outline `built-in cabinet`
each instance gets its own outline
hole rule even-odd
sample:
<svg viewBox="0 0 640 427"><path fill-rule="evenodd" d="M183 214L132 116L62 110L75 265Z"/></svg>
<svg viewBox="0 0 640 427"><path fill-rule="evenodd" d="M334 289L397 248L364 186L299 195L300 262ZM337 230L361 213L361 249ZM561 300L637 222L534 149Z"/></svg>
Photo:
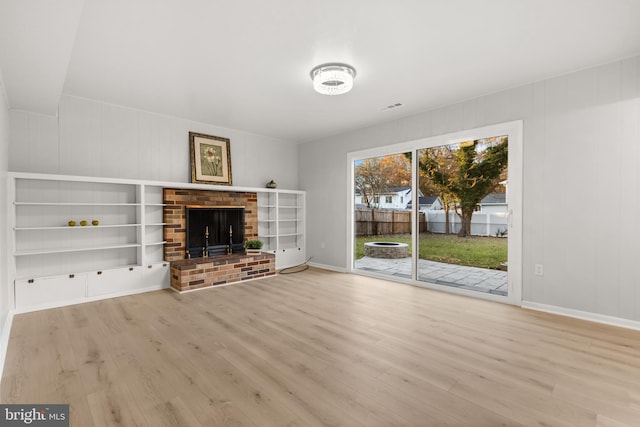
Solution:
<svg viewBox="0 0 640 427"><path fill-rule="evenodd" d="M49 307L167 287L169 283L169 263L163 261L163 216L162 187L131 181L80 177L15 173L9 176L9 217L10 221L9 246L11 255L9 277L14 284L14 304L17 311Z"/></svg>
<svg viewBox="0 0 640 427"><path fill-rule="evenodd" d="M10 253L8 280L14 283L13 296L14 308L19 312L169 287L169 263L164 261L163 218L163 188L195 188L216 191L216 187L207 185L20 173L10 173L8 182L9 212L8 248ZM224 186L224 190L255 191L258 196L258 213L259 239L264 242L263 250L276 254L276 269L304 263L304 191L268 190Z"/></svg>
<svg viewBox="0 0 640 427"><path fill-rule="evenodd" d="M269 192L264 191L258 193L258 238L264 243L263 250L276 254L276 269L280 269L294 266L305 263L305 193L301 191L278 190Z"/></svg>

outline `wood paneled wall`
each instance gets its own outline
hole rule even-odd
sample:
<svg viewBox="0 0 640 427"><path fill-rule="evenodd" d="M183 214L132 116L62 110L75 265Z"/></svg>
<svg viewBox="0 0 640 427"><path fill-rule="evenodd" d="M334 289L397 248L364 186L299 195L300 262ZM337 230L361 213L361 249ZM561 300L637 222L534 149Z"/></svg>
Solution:
<svg viewBox="0 0 640 427"><path fill-rule="evenodd" d="M9 167L10 171L119 178L143 179L176 182L191 182L188 131L230 138L233 179L233 184L239 186L262 187L273 178L281 188L297 189L297 143L236 130L128 108L70 96L62 96L57 117L19 111L11 111L11 139L9 157Z"/></svg>

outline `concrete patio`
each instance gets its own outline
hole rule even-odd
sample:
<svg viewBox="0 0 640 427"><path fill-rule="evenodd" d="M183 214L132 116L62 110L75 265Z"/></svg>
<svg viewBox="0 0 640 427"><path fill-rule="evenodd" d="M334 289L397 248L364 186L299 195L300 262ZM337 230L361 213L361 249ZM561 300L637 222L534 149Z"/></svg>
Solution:
<svg viewBox="0 0 640 427"><path fill-rule="evenodd" d="M418 260L418 280L427 282L499 295L507 295L507 272L503 271L456 265L425 260ZM391 259L364 257L355 261L355 269L407 278L411 278L411 258Z"/></svg>

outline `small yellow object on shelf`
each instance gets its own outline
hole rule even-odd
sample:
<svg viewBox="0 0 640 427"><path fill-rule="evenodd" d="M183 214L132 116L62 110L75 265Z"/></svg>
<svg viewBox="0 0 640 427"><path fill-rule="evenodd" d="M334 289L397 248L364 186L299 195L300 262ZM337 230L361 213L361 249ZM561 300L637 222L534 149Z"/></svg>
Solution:
<svg viewBox="0 0 640 427"><path fill-rule="evenodd" d="M76 222L72 220L71 220L67 223L69 224L67 225L72 227L76 225Z"/></svg>
<svg viewBox="0 0 640 427"><path fill-rule="evenodd" d="M83 221L80 221L80 225L83 226L87 226L88 224L89 223L85 220L81 220Z"/></svg>
<svg viewBox="0 0 640 427"><path fill-rule="evenodd" d="M99 221L97 220L93 220L92 223L93 226L97 226L99 225Z"/></svg>

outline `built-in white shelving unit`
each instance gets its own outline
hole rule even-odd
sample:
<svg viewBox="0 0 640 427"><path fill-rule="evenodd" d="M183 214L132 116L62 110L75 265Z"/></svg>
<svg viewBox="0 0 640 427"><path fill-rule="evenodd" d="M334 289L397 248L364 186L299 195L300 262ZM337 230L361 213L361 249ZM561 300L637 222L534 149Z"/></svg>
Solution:
<svg viewBox="0 0 640 427"><path fill-rule="evenodd" d="M10 256L7 280L14 283L11 298L15 311L28 311L169 287L169 263L164 260L164 241L163 237L164 217L163 188L186 188L216 191L231 191L254 192L258 194L258 217L259 237L265 244L263 250L276 253L276 267L280 269L305 262L304 229L304 192L295 191L180 183L23 173L9 173L8 185L9 227L8 251ZM67 224L72 220L76 222L75 227ZM91 225L94 220L100 221L97 226ZM81 226L80 221L87 221L87 226Z"/></svg>
<svg viewBox="0 0 640 427"><path fill-rule="evenodd" d="M14 307L18 312L167 287L169 283L169 263L163 261L163 212L162 187L138 181L20 173L11 173L9 179L10 263L9 280L14 283ZM75 221L76 226L70 226L68 221ZM92 225L92 221L98 221L98 225ZM80 221L87 221L83 227Z"/></svg>
<svg viewBox="0 0 640 427"><path fill-rule="evenodd" d="M305 195L304 191L275 190L270 192L263 191L258 193L258 238L264 242L263 250L269 251L276 254L276 268L281 269L305 263Z"/></svg>

